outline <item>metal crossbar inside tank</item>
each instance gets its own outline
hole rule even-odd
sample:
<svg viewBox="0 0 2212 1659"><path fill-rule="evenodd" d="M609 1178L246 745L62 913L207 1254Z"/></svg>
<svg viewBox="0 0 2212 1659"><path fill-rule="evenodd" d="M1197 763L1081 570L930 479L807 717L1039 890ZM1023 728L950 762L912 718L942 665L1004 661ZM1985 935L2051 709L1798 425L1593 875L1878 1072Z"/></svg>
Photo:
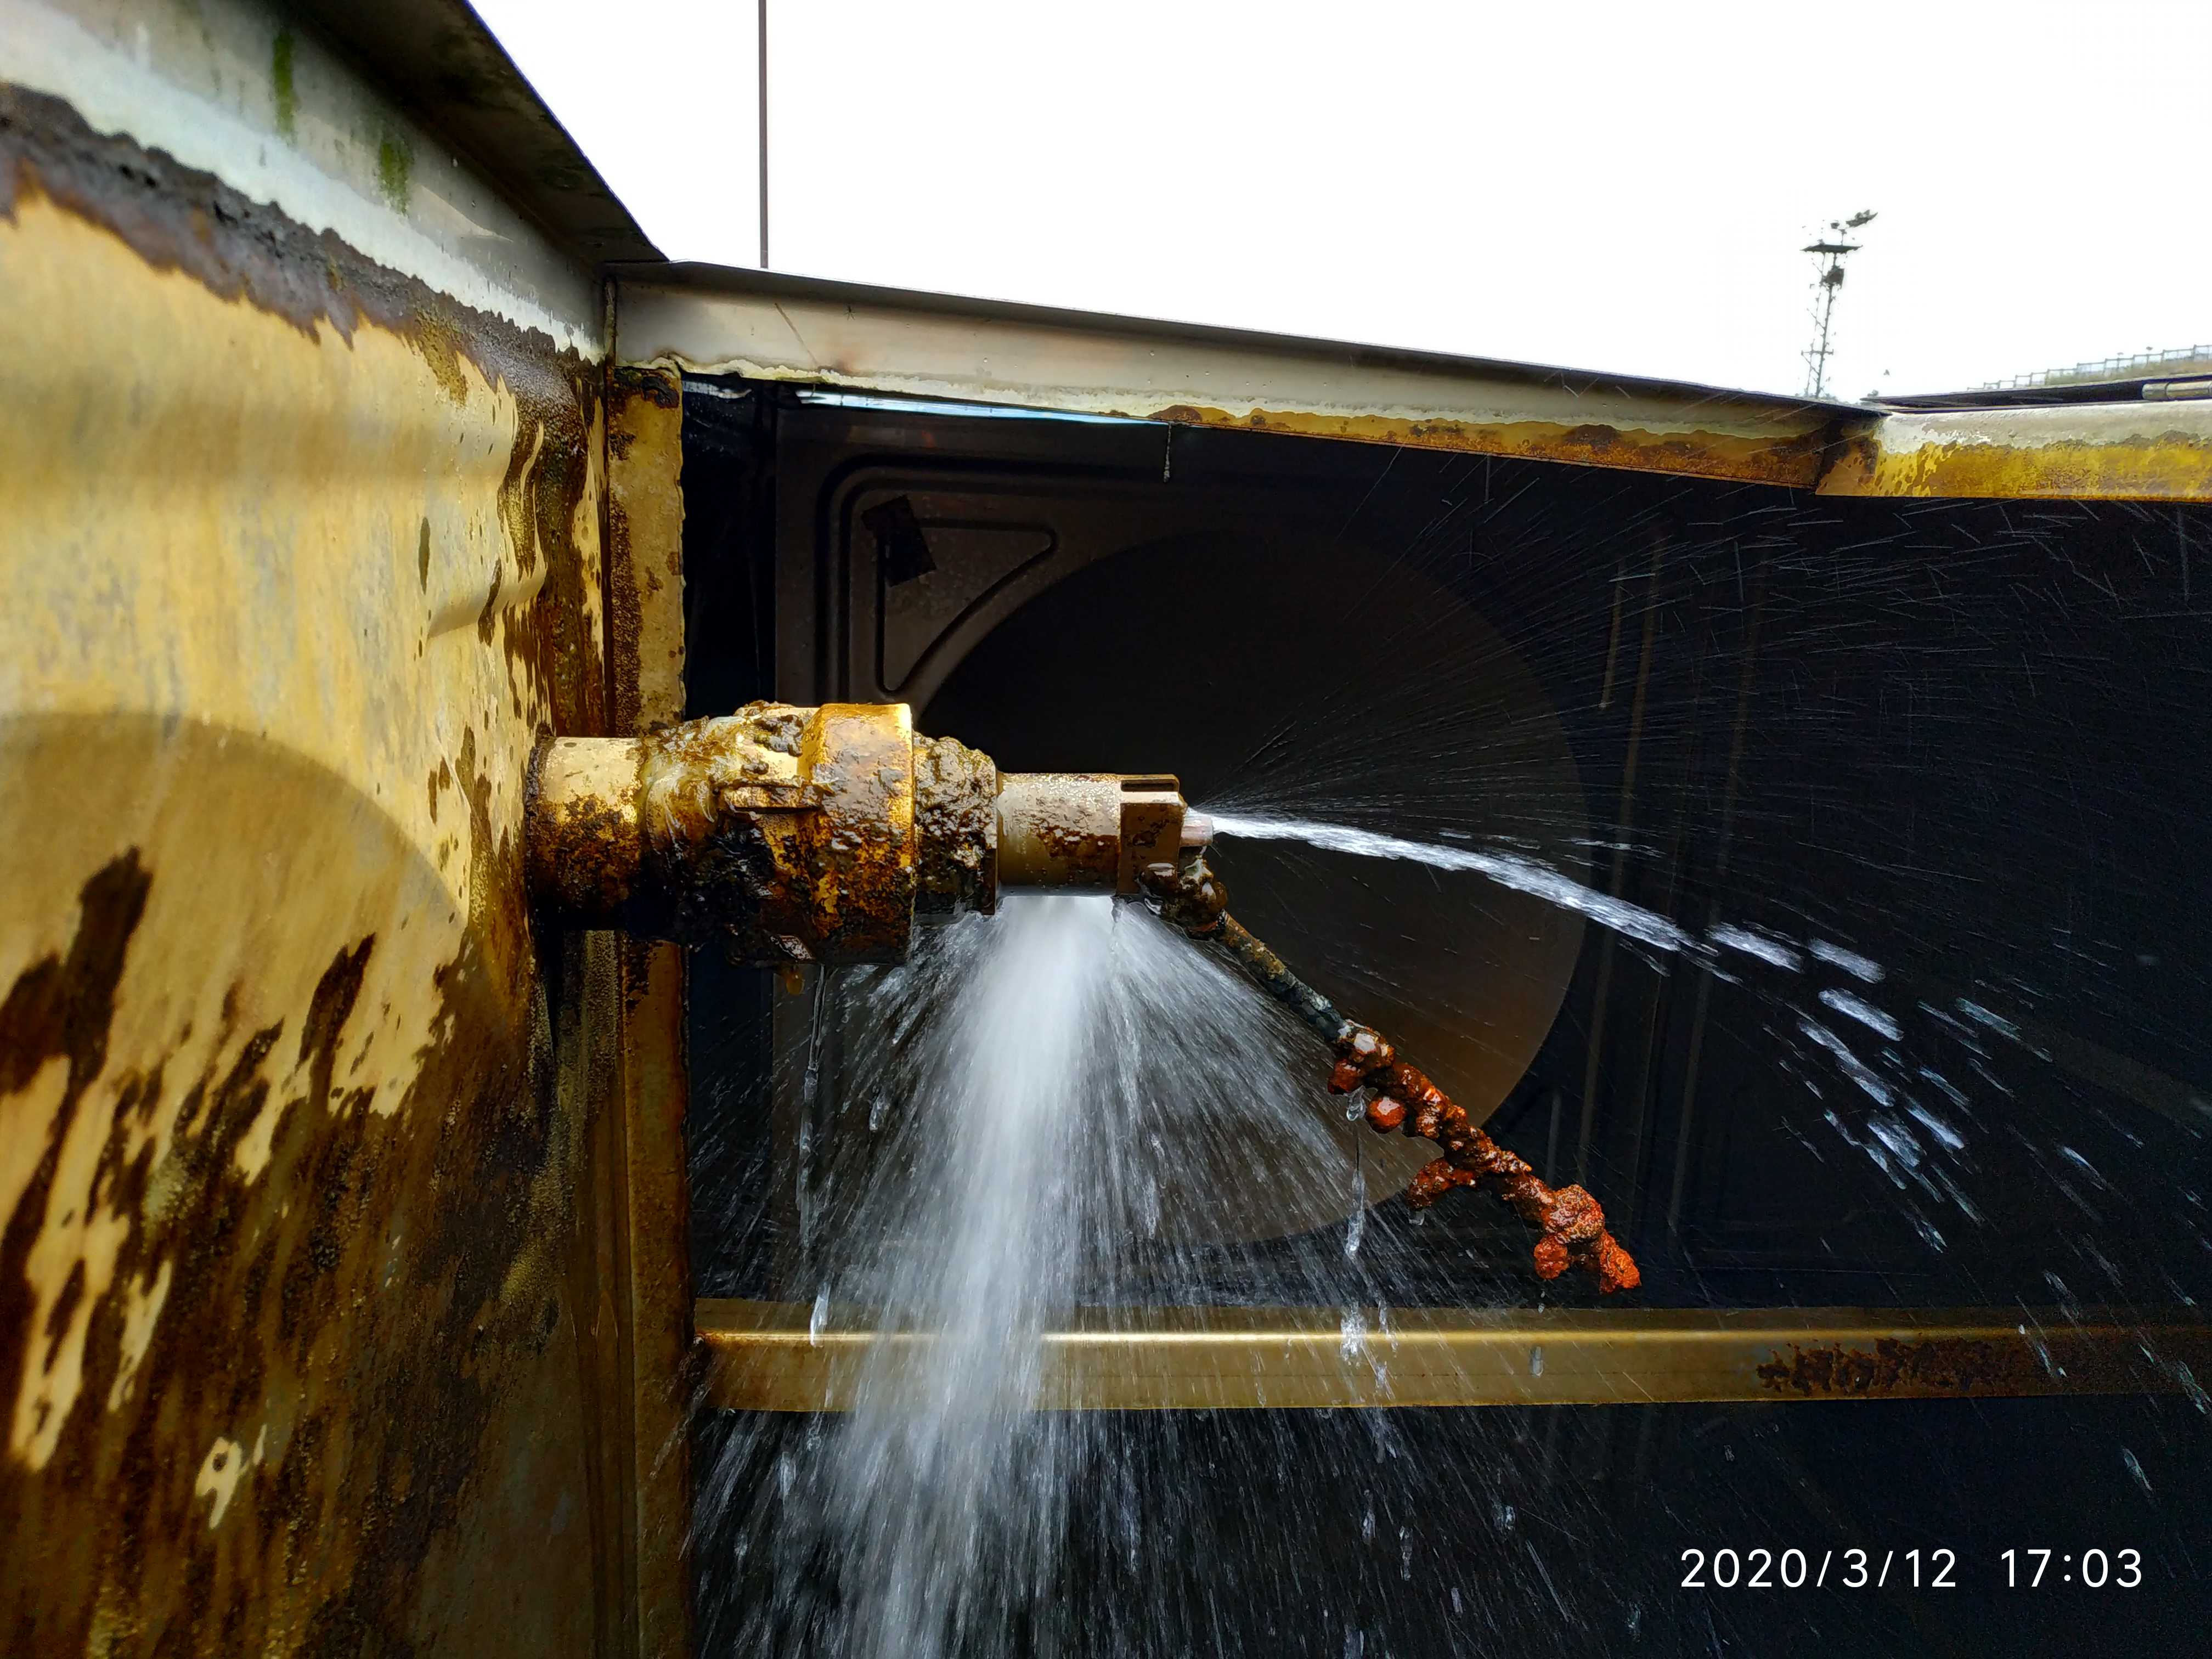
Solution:
<svg viewBox="0 0 2212 1659"><path fill-rule="evenodd" d="M1072 1410L1377 1407L1757 1401L1789 1401L2185 1392L2212 1362L2212 1329L2186 1309L2130 1315L2087 1310L2074 1323L2053 1310L1826 1309L1686 1310L1402 1309L1380 1311L1352 1338L1339 1309L1204 1307L1081 1310L1042 1338L1047 1352L1037 1408ZM926 1331L887 1332L818 1316L809 1304L706 1298L696 1304L696 1332L713 1360L707 1396L719 1408L778 1412L848 1411L878 1343L918 1351L933 1339Z"/></svg>

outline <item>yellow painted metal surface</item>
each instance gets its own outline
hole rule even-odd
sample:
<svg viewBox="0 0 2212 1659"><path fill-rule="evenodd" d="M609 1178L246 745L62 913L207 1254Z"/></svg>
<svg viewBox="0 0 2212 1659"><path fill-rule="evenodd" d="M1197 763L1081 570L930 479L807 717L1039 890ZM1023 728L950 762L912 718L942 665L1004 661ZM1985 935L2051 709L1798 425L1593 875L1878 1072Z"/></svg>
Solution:
<svg viewBox="0 0 2212 1659"><path fill-rule="evenodd" d="M2002 1319L1988 1310L1766 1310L1741 1311L1364 1310L1352 1328L1338 1309L1206 1308L1094 1310L1047 1334L1036 1407L1051 1410L1382 1407L1893 1398L2178 1391L2212 1358L2212 1329L2195 1317ZM849 1411L864 1382L896 1390L901 1370L871 1363L878 1343L896 1352L929 1342L927 1334L875 1333L820 1319L809 1305L710 1299L698 1303L697 1328L714 1355L709 1397L726 1408L780 1412Z"/></svg>
<svg viewBox="0 0 2212 1659"><path fill-rule="evenodd" d="M701 266L681 266L624 279L617 291L617 347L624 360L671 363L690 371L910 397L1346 440L1778 485L1838 495L2212 500L2212 401L1896 412L1744 392L891 291Z"/></svg>
<svg viewBox="0 0 2212 1659"><path fill-rule="evenodd" d="M678 945L625 940L619 947L622 993L619 1079L611 1103L622 1137L620 1236L624 1254L633 1478L630 1506L639 1655L678 1659L691 1652L689 1540L691 1528L689 1428L698 1379L689 1269L690 1198L684 1125L689 1098L685 1044L686 952ZM684 712L681 380L672 373L615 368L608 375L608 555L613 700L611 729L629 734L681 719Z"/></svg>
<svg viewBox="0 0 2212 1659"><path fill-rule="evenodd" d="M688 267L669 276L623 281L617 293L617 345L625 361L669 362L694 371L1056 410L1505 455L1810 488L1844 409L1791 398L1316 342L1291 340Z"/></svg>
<svg viewBox="0 0 2212 1659"><path fill-rule="evenodd" d="M244 0L0 0L0 82L66 99L94 131L124 135L185 167L216 173L251 200L273 207L314 234L327 231L363 258L475 311L546 337L557 348L594 357L603 347L604 309L595 272L548 244L529 212L510 203L453 143L408 113L463 92L519 116L528 91L496 87L480 48L490 44L460 0L391 0L355 9L364 25L420 31L422 49L437 54L437 85L380 90L333 51L301 14L326 12L343 0L297 4ZM562 170L580 183L590 176L580 155ZM538 167L550 173L555 158L540 155Z"/></svg>
<svg viewBox="0 0 2212 1659"><path fill-rule="evenodd" d="M2212 501L2212 401L2141 402L1893 413L1840 445L1818 485L1819 494L1832 495Z"/></svg>
<svg viewBox="0 0 2212 1659"><path fill-rule="evenodd" d="M629 735L652 725L679 721L685 712L681 378L672 370L622 366L610 368L608 399L608 563L615 701L611 728Z"/></svg>
<svg viewBox="0 0 2212 1659"><path fill-rule="evenodd" d="M570 349L444 295L171 158L93 128L63 99L4 88L0 106L0 553L10 599L0 617L0 1626L24 1651L618 1652L630 1642L618 1424L624 1260L602 1251L605 1139L590 1117L591 1033L618 1031L623 1013L613 941L533 939L519 872L525 762L542 733L606 726L600 368Z"/></svg>

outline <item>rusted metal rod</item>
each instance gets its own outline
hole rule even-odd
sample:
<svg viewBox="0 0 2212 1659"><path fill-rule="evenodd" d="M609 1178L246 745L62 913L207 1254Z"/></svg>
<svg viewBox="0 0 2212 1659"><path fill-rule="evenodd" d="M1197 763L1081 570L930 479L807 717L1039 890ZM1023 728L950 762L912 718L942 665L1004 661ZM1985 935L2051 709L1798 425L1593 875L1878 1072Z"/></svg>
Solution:
<svg viewBox="0 0 2212 1659"><path fill-rule="evenodd" d="M1336 1054L1328 1083L1332 1093L1371 1090L1364 1114L1370 1128L1433 1139L1443 1153L1417 1173L1406 1195L1414 1210L1427 1208L1448 1190L1493 1180L1502 1200L1540 1235L1533 1250L1536 1272L1547 1281L1577 1265L1592 1273L1604 1295L1638 1285L1641 1274L1631 1255L1605 1228L1603 1209L1581 1185L1552 1188L1523 1159L1495 1142L1422 1072L1398 1057L1392 1044L1376 1031L1347 1018L1326 996L1298 977L1276 954L1227 913L1225 891L1201 854L1183 866L1156 862L1143 872L1146 896L1171 925L1227 957L1262 991L1295 1012Z"/></svg>

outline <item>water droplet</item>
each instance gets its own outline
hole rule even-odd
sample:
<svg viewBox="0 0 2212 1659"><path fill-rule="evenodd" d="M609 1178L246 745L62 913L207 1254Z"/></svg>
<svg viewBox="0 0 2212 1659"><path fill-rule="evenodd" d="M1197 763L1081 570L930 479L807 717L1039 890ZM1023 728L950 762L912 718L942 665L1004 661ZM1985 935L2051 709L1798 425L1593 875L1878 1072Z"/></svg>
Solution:
<svg viewBox="0 0 2212 1659"><path fill-rule="evenodd" d="M2125 1466L2147 1496L2154 1491L2137 1458L2131 1449L2123 1447L2122 1457Z"/></svg>

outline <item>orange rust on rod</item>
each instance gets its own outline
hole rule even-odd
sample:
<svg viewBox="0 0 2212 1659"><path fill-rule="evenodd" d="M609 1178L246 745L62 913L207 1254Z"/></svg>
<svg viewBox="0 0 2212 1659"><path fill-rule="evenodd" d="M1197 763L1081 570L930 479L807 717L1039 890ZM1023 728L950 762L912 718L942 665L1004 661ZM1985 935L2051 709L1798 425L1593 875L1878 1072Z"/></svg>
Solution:
<svg viewBox="0 0 2212 1659"><path fill-rule="evenodd" d="M1602 1294L1638 1287L1641 1274L1632 1257L1604 1226L1604 1212L1580 1185L1553 1189L1523 1159L1497 1144L1421 1071L1398 1059L1394 1046L1370 1028L1351 1022L1321 993L1297 977L1275 954L1227 913L1225 890L1201 854L1185 866L1155 862L1143 872L1144 890L1164 919L1192 938L1221 948L1259 988L1291 1009L1336 1053L1328 1087L1340 1095L1364 1087L1376 1091L1365 1112L1370 1128L1435 1139L1444 1153L1418 1173L1406 1196L1413 1208L1424 1210L1454 1187L1475 1187L1486 1178L1497 1181L1501 1198L1540 1234L1533 1253L1538 1276L1548 1280L1578 1265L1592 1273Z"/></svg>
<svg viewBox="0 0 2212 1659"><path fill-rule="evenodd" d="M1641 1274L1632 1257L1605 1227L1603 1209L1579 1184L1553 1189L1522 1158L1498 1145L1419 1069L1396 1058L1394 1046L1370 1028L1355 1024L1338 1039L1328 1088L1340 1095L1364 1086L1376 1091L1365 1109L1367 1121L1378 1133L1395 1130L1437 1141L1444 1152L1417 1174L1406 1196L1412 1208L1424 1210L1455 1186L1476 1187L1485 1177L1497 1181L1501 1198L1540 1235L1533 1250L1538 1276L1552 1280L1573 1264L1591 1271L1602 1294L1638 1287Z"/></svg>
<svg viewBox="0 0 2212 1659"><path fill-rule="evenodd" d="M1772 1395L1815 1400L2028 1395L2059 1392L2118 1393L2175 1391L2189 1371L2189 1358L2201 1359L2205 1334L2200 1326L2138 1330L2127 1316L2116 1321L2101 1310L2073 1322L2056 1316L1970 1332L1932 1331L1924 1335L1876 1335L1867 1347L1840 1340L1810 1346L1793 1341L1754 1370L1759 1382Z"/></svg>
<svg viewBox="0 0 2212 1659"><path fill-rule="evenodd" d="M1134 417L1156 422L1468 453L1807 489L1816 483L1830 434L1826 431L1745 436L1715 428L1653 433L1598 420L1575 424L1538 419L1480 421L1448 416L1255 409L1242 415L1215 407L1181 404L1129 411Z"/></svg>

